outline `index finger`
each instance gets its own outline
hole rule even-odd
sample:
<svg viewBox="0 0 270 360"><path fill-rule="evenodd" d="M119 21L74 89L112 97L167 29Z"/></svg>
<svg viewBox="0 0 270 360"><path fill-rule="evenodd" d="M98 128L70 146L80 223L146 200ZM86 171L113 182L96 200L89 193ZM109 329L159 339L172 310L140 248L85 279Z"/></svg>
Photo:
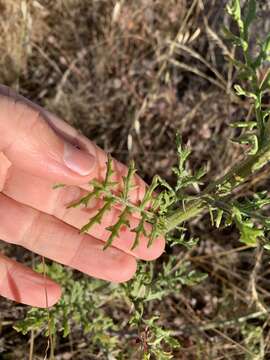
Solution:
<svg viewBox="0 0 270 360"><path fill-rule="evenodd" d="M96 158L92 171L88 175L80 177L73 177L67 178L67 185L77 185L84 189L89 191L89 182L94 179L101 181L105 179L108 157L104 151L86 137L81 134L75 129L64 121L58 117L22 96L6 86L0 85L0 95L1 95L19 102L25 105L38 113L50 126L59 136L73 145L82 150L84 150ZM130 201L136 204L143 199L146 187L145 182L136 174L133 181L135 186L130 190L129 197ZM114 159L113 160L112 167L114 172L112 176L112 181L118 183L114 190L119 191L123 186L123 177L126 176L128 170L126 166ZM9 159L12 161L17 159Z"/></svg>

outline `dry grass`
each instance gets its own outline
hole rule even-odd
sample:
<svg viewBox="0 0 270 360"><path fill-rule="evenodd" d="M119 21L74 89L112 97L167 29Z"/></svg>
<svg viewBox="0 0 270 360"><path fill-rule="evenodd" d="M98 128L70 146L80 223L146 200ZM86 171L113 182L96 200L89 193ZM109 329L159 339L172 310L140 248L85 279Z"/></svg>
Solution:
<svg viewBox="0 0 270 360"><path fill-rule="evenodd" d="M234 56L233 50L222 40L220 28L223 21L225 1L216 0L137 0L53 0L0 0L0 81L21 91L24 95L56 112L122 161L127 162L130 158L134 158L142 176L148 180L157 172L170 180L169 169L175 160L174 143L175 132L180 131L185 142L189 143L193 150L193 155L189 165L195 168L207 163L209 171L206 181L224 172L241 153L240 149L229 141L235 131L228 125L234 120L238 120L249 112L248 105L235 101L231 89L235 74L223 56ZM227 229L220 232L209 228L207 216L190 223L190 231L198 234L201 239L200 245L193 251L185 254L196 267L207 272L209 276L203 287L189 288L169 299L158 308L163 324L174 330L182 344L181 350L174 359L254 359L251 355L255 347L260 347L265 357L269 356L269 334L268 316L262 315L270 300L269 268L269 255L245 248L238 242L235 229ZM15 319L22 316L24 308L0 300L1 320L0 359L26 359L27 339L17 336L11 327ZM57 350L58 359L95 359L87 353L87 340L74 330L72 346L65 344ZM268 181L266 170L243 187L243 194ZM23 258L25 254L21 250L11 249L14 255ZM269 3L261 1L262 14L269 9ZM256 329L259 325L264 329L260 335ZM179 260L184 255L179 252Z"/></svg>

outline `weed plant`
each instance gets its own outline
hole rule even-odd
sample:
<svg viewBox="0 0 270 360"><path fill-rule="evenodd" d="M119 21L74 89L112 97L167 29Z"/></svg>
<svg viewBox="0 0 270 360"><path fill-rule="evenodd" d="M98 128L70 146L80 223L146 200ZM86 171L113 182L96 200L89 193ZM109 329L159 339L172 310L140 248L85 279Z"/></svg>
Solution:
<svg viewBox="0 0 270 360"><path fill-rule="evenodd" d="M129 194L134 186L135 164L131 161L127 174L123 179L123 189L120 193L115 191L115 184L112 180L113 171L111 158L108 159L106 176L103 183L95 180L90 183L93 190L71 207L87 206L93 198L103 198L103 208L81 229L82 233L87 232L95 223L100 223L104 215L115 203L122 208L121 213L115 224L108 228L110 235L104 247L104 251L113 244L123 226L128 227L136 234L132 249L139 245L141 235L148 236L150 247L158 236L166 236L167 248L180 247L192 247L197 244L198 239L189 237L185 223L202 213L208 212L213 226L217 228L235 226L239 233L239 240L248 246L270 249L269 240L270 222L267 212L270 202L267 190L262 190L248 197L235 199L233 194L248 178L267 164L270 159L270 109L264 106L264 99L269 96L270 80L270 34L264 39L257 40L257 54L252 51L250 36L251 27L256 18L256 0L248 0L243 10L239 0L233 0L226 8L232 19L234 32L224 27L225 37L231 42L237 51L237 59L227 56L227 60L235 67L239 78L233 88L241 103L244 99L249 102L252 109L252 117L235 122L232 126L238 128L240 135L233 140L243 145L243 156L222 177L214 180L207 186L203 186L203 177L208 170L202 168L194 172L188 169L187 162L191 153L190 149L183 145L180 135L176 135L177 164L171 169L176 178L174 186L157 175L153 179L142 200L136 204L130 203ZM30 309L25 319L16 325L16 329L24 334L30 331L36 335L43 333L50 337L51 359L54 359L53 350L58 335L69 336L72 326L80 326L85 334L90 334L93 349L88 350L94 354L97 348L103 353L104 359L132 359L136 350L138 358L163 360L174 358L173 352L181 346L174 336L174 331L160 326L159 314L155 312L155 304L162 301L170 295L181 291L182 286L191 286L203 281L207 275L194 269L189 262L179 258L170 250L171 255L164 255L161 262L157 263L140 262L136 276L129 282L118 285L108 284L99 280L84 278L77 279L70 270L56 264L46 265L45 273L63 286L64 294L59 303L50 310ZM105 311L108 303L118 311L128 312L129 319L125 324L119 323ZM131 228L127 217L134 212L140 215L140 222L136 228ZM134 349L120 347L121 337L134 340ZM145 228L146 223L152 224L152 230L148 234ZM36 270L43 272L41 264ZM192 187L199 191L191 192Z"/></svg>

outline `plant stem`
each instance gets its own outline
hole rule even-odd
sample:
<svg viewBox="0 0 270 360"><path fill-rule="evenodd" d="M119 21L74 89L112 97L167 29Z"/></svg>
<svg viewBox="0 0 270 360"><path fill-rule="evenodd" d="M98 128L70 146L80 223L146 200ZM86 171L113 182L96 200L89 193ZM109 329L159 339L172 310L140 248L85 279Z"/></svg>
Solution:
<svg viewBox="0 0 270 360"><path fill-rule="evenodd" d="M172 214L168 216L167 221L167 225L164 234L171 231L177 227L177 226L190 219L201 213L205 207L205 202L202 200L198 200L192 202L185 207L185 209L179 209L175 210Z"/></svg>
<svg viewBox="0 0 270 360"><path fill-rule="evenodd" d="M171 214L166 219L167 224L165 232L166 233L172 230L184 222L194 217L203 211L207 205L207 197L215 195L218 196L226 195L247 179L251 175L260 169L270 161L270 142L262 147L257 153L258 154L248 156L245 160L241 160L232 167L224 176L210 184L208 186L201 194L197 200L190 201L185 208L177 209Z"/></svg>

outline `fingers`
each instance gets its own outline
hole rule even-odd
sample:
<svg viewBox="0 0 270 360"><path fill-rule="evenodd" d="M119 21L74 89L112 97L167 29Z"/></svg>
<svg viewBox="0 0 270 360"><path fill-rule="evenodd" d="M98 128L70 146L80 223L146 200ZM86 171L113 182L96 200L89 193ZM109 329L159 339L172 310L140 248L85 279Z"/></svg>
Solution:
<svg viewBox="0 0 270 360"><path fill-rule="evenodd" d="M26 267L0 254L0 295L9 299L25 304L37 307L49 307L55 304L59 299L61 295L61 290L58 284L47 278L40 274L38 274Z"/></svg>
<svg viewBox="0 0 270 360"><path fill-rule="evenodd" d="M8 176L8 172L10 167L11 167L11 163L6 157L3 153L0 152L0 190L1 192L3 188L6 180Z"/></svg>
<svg viewBox="0 0 270 360"><path fill-rule="evenodd" d="M0 119L0 130L4 135L0 141L0 147L9 159L16 167L35 175L49 179L55 182L62 182L66 184L81 185L84 189L89 190L88 182L94 178L101 180L105 178L107 164L107 157L106 153L62 120L7 87L0 85L0 104L1 108ZM136 186L130 191L130 200L136 203L143 198L145 192L146 184L136 175L134 181ZM119 185L116 189L122 187L122 178L127 174L127 168L122 164L114 159L113 164L114 172L113 179ZM77 147L82 148L81 152Z"/></svg>
<svg viewBox="0 0 270 360"><path fill-rule="evenodd" d="M0 130L1 134L0 143L0 151L2 151L12 164L16 164L17 167L23 169L32 174L38 174L53 181L69 183L84 183L84 178L87 182L87 175L94 171L96 160L94 154L83 152L67 142L56 134L45 119L44 114L35 107L30 106L28 102L22 101L20 97L16 98L8 95L9 89L1 87L0 96Z"/></svg>
<svg viewBox="0 0 270 360"><path fill-rule="evenodd" d="M107 169L107 163L108 159L107 155L104 151L94 144L86 137L78 133L75 129L55 115L47 111L46 112L46 117L49 122L56 132L72 143L77 145L86 151L91 153L95 152L96 160L97 158L96 166L96 170L90 176L90 180L95 179L102 181L105 177ZM130 201L136 204L141 200L142 200L145 193L146 187L146 183L136 174L134 177L133 189L129 193ZM116 182L117 186L113 189L116 191L120 190L123 186L123 177L127 175L128 168L114 158L112 166L114 172L112 177L112 181ZM81 187L89 192L89 184L82 184Z"/></svg>
<svg viewBox="0 0 270 360"><path fill-rule="evenodd" d="M103 252L103 243L92 236L88 235L80 235L76 229L51 216L42 213L36 210L21 204L9 198L4 195L0 194L0 215L1 221L0 234L0 238L6 241L20 245L34 252L63 264L67 265L87 274L98 278L115 282L127 281L132 277L136 270L136 262L134 258L115 248L111 247Z"/></svg>
<svg viewBox="0 0 270 360"><path fill-rule="evenodd" d="M85 195L83 190L75 186L68 186L53 190L49 182L45 180L28 174L12 166L9 171L9 175L6 180L3 193L21 203L28 205L45 213L53 215L80 230L97 212L102 205L102 201L93 200L87 208L81 207L67 209L67 206ZM141 236L138 247L131 251L132 245L135 239L135 233L126 228L121 228L121 236L114 240L114 246L141 259L148 260L152 260L160 256L164 250L165 243L163 238L157 238L151 247L147 247L148 239L146 236ZM107 240L110 234L106 228L114 224L119 217L120 211L113 207L103 218L100 224L96 224L89 230L89 234L103 241ZM132 229L137 227L139 220L133 216L129 216L129 221ZM150 224L146 232L150 233Z"/></svg>

